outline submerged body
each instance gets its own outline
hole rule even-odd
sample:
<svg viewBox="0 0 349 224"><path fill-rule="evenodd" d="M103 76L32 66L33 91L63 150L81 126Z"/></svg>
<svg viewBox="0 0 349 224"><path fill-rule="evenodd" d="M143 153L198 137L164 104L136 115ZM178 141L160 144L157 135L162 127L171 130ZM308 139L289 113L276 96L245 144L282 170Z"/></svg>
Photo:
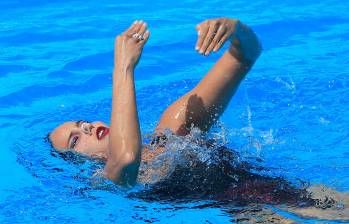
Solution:
<svg viewBox="0 0 349 224"><path fill-rule="evenodd" d="M267 224L272 220L282 223L293 223L295 222L278 214L263 205L271 205L279 209L305 217L344 221L349 221L349 195L328 188L322 185L310 186L304 183L293 183L284 178L270 174L268 168L244 161L242 157L235 151L213 141L192 137L179 137L167 132L167 135L154 142L164 148L165 153L154 152L160 148L155 145L150 145L141 164L138 178L138 182L145 185L145 190L133 193L130 196L152 201L166 201L177 202L203 200L209 200L213 202L213 206L217 206L227 209L238 206L244 209L238 210L231 210L236 218L241 217L250 221L262 217ZM156 157L150 160L145 157Z"/></svg>
<svg viewBox="0 0 349 224"><path fill-rule="evenodd" d="M224 146L220 146L211 141L194 142L183 150L170 150L179 145L178 140L173 140L178 143L170 145L166 149L172 153L157 159L161 159L164 163L160 165L168 168L158 169L157 165L143 160L140 169L139 178L139 182L151 186L151 192L148 197L175 199L183 198L194 199L212 199L220 201L228 200L238 204L249 204L256 203L277 204L310 205L311 202L307 196L305 189L295 187L284 179L279 177L274 177L258 174L263 170L267 169L247 162L242 160L238 153Z"/></svg>

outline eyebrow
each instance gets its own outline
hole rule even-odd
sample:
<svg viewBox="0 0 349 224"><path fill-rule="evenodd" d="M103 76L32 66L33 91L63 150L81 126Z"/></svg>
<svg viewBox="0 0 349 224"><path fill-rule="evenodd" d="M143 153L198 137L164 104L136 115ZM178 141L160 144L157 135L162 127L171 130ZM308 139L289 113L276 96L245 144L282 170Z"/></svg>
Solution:
<svg viewBox="0 0 349 224"><path fill-rule="evenodd" d="M67 147L65 148L69 149L69 143L73 133L71 131L67 141L67 145L66 143ZM79 128L80 122L82 122L82 120L77 120L79 121L74 122L75 127Z"/></svg>

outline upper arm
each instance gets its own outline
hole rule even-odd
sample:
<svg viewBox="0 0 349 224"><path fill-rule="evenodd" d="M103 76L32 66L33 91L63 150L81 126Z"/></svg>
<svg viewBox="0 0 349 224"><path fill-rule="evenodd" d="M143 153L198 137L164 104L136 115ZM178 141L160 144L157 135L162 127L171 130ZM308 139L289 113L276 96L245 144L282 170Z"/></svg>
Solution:
<svg viewBox="0 0 349 224"><path fill-rule="evenodd" d="M182 136L184 136L188 134L188 129L187 125L188 125L187 119L188 115L187 116L188 106L188 100L191 95L190 92L181 97L173 103L167 108L166 109L161 116L155 131L156 134L162 134L162 132L166 129L167 129L171 130L174 134Z"/></svg>
<svg viewBox="0 0 349 224"><path fill-rule="evenodd" d="M119 155L117 159L109 160L107 160L107 162L104 168L104 173L105 177L111 180L115 183L122 186L131 186L135 184L136 182L139 166L140 162L140 158L139 158L131 153L127 152Z"/></svg>

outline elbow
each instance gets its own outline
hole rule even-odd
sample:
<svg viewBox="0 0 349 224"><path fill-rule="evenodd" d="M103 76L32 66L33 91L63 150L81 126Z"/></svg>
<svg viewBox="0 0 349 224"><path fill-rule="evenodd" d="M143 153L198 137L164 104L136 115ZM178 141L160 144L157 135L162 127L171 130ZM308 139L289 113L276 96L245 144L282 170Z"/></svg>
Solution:
<svg viewBox="0 0 349 224"><path fill-rule="evenodd" d="M126 152L121 155L120 154L118 160L108 159L108 160L104 170L104 173L105 177L117 184L121 186L134 186L136 183L139 168L140 162L140 155L138 155L132 152Z"/></svg>
<svg viewBox="0 0 349 224"><path fill-rule="evenodd" d="M139 163L140 161L140 155L136 154L138 153L130 152L125 152L121 157L121 164L125 165L123 166L128 166L135 163Z"/></svg>
<svg viewBox="0 0 349 224"><path fill-rule="evenodd" d="M114 171L116 170L107 165L104 169L104 177L108 179L109 180L113 181L114 183L118 184L118 181L119 177L118 179L119 176L117 172Z"/></svg>

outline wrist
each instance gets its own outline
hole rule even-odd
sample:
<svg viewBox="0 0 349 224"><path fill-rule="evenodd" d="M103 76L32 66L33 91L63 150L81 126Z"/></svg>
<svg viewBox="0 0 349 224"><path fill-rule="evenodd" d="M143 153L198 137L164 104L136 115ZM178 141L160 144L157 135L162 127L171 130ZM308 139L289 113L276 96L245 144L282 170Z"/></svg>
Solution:
<svg viewBox="0 0 349 224"><path fill-rule="evenodd" d="M130 63L126 63L118 62L119 63L115 63L114 68L114 73L117 72L133 72L134 70L134 65Z"/></svg>
<svg viewBox="0 0 349 224"><path fill-rule="evenodd" d="M235 34L230 37L231 44L230 45L228 50L232 56L236 58L240 63L250 66L252 66L261 54L262 48L258 38L256 34L251 28L244 24L239 21L238 20Z"/></svg>

